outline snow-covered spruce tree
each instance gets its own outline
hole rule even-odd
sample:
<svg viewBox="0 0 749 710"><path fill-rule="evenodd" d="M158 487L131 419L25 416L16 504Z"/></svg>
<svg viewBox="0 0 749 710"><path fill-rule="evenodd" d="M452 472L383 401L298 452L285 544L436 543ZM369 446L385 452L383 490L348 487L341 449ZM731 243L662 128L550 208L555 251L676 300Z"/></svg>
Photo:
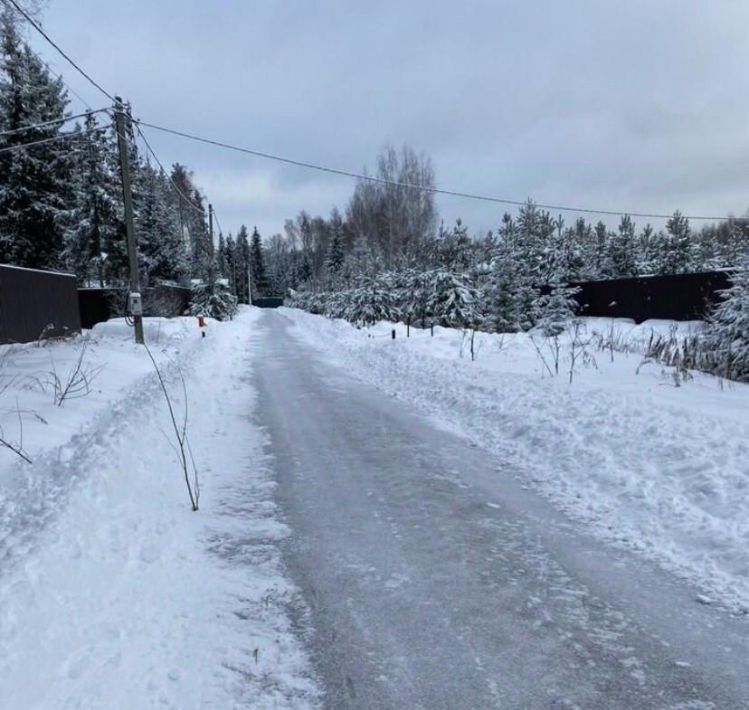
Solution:
<svg viewBox="0 0 749 710"><path fill-rule="evenodd" d="M537 317L537 325L545 337L555 337L563 333L575 315L578 306L575 296L577 290L558 282L550 285L549 293L539 296L534 304Z"/></svg>
<svg viewBox="0 0 749 710"><path fill-rule="evenodd" d="M522 329L521 324L523 319L517 297L518 287L517 266L513 259L510 251L504 243L500 243L491 264L491 276L482 295L486 305L487 315L486 325L488 330L499 333L509 333L516 332Z"/></svg>
<svg viewBox="0 0 749 710"><path fill-rule="evenodd" d="M61 265L66 225L73 207L72 180L72 152L76 141L60 140L0 154L0 261L36 268L55 268ZM61 80L52 78L48 69L37 56L20 38L11 11L6 9L0 17L0 130L6 132L64 118L69 99ZM0 139L0 148L9 148L24 143L54 138L61 134L60 124L54 124L37 129L3 135Z"/></svg>
<svg viewBox="0 0 749 710"><path fill-rule="evenodd" d="M237 299L231 291L227 279L217 279L212 286L208 283L201 283L193 286L192 293L192 298L189 309L191 315L201 315L211 317L219 321L230 320L237 312Z"/></svg>
<svg viewBox="0 0 749 710"><path fill-rule="evenodd" d="M84 141L75 154L73 183L75 203L65 234L63 260L66 268L77 275L80 283L89 284L95 280L102 288L105 284L106 245L113 241L119 232L119 204L121 200L121 189L118 176L112 172L113 165L109 156L113 148L106 128L98 125L94 114L88 114L85 119L82 135Z"/></svg>
<svg viewBox="0 0 749 710"><path fill-rule="evenodd" d="M221 278L226 278L230 280L230 287L232 286L231 282L227 252L226 241L222 232L219 234L218 245L216 251L216 261L215 268L217 275Z"/></svg>
<svg viewBox="0 0 749 710"><path fill-rule="evenodd" d="M265 266L261 236L255 226L251 239L250 252L250 266L253 280L252 287L253 297L266 295L268 288L268 281Z"/></svg>
<svg viewBox="0 0 749 710"><path fill-rule="evenodd" d="M722 293L724 298L714 309L702 338L702 346L708 366L717 374L727 378L742 381L749 381L749 260L746 260L742 269L736 272L731 279L731 287Z"/></svg>
<svg viewBox="0 0 749 710"><path fill-rule="evenodd" d="M234 271L236 278L236 294L240 303L250 304L248 277L250 265L250 248L248 238L248 231L245 225L242 225L238 233L235 245L234 254Z"/></svg>
<svg viewBox="0 0 749 710"><path fill-rule="evenodd" d="M185 278L188 272L188 262L184 244L170 194L170 184L164 175L147 162L142 169L142 189L140 207L136 224L136 231L141 259L141 265L147 285L153 285L161 281L179 282Z"/></svg>
<svg viewBox="0 0 749 710"><path fill-rule="evenodd" d="M515 313L517 327L521 330L532 328L536 321L534 305L539 295L538 284L544 277L542 270L546 253L543 243L553 232L553 225L547 212L541 213L532 202L520 208L519 216L523 218L522 224L514 222L511 216L505 213L499 230L500 250L503 256L505 277L511 279L505 292L511 296ZM489 308L490 318L493 309ZM498 314L502 311L494 311Z"/></svg>
<svg viewBox="0 0 749 710"><path fill-rule="evenodd" d="M225 248L226 270L226 275L229 279L231 291L237 296L238 277L235 258L236 258L236 244L233 237L230 233L226 239Z"/></svg>
<svg viewBox="0 0 749 710"><path fill-rule="evenodd" d="M338 278L342 269L344 260L344 255L342 239L342 235L340 229L333 229L326 259L326 266L329 281L332 285Z"/></svg>

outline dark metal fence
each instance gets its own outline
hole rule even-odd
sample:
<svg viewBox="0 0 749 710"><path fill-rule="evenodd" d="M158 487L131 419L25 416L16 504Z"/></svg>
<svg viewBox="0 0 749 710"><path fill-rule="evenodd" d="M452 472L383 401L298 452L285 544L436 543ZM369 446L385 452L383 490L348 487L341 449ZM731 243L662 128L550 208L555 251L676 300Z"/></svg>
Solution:
<svg viewBox="0 0 749 710"><path fill-rule="evenodd" d="M259 298L253 298L252 305L262 308L275 308L282 307L284 303L284 299L281 297L263 297Z"/></svg>
<svg viewBox="0 0 749 710"><path fill-rule="evenodd" d="M576 297L580 307L580 315L630 318L639 323L648 319L697 320L704 318L712 305L721 301L720 291L730 287L731 272L717 271L712 272L619 279L571 284L581 289Z"/></svg>
<svg viewBox="0 0 749 710"><path fill-rule="evenodd" d="M37 340L41 336L54 337L79 332L81 327L79 312L75 276L67 274L29 269L5 265L0 265L0 343L22 343Z"/></svg>
<svg viewBox="0 0 749 710"><path fill-rule="evenodd" d="M83 288L78 290L78 300L82 327L91 328L96 324L125 314L127 298L127 289L99 288ZM143 289L143 295L144 315L149 316L173 317L184 314L190 304L191 292L189 288L161 285Z"/></svg>

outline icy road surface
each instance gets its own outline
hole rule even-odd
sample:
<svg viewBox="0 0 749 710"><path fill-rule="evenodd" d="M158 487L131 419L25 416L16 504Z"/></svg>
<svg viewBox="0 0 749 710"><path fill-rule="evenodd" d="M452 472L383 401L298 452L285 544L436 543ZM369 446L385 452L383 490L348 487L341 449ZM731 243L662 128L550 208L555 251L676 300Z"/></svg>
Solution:
<svg viewBox="0 0 749 710"><path fill-rule="evenodd" d="M609 549L586 535L514 478L513 471L480 449L438 430L406 406L338 370L288 333L288 318L268 311L259 322L266 355L254 373L259 391L258 421L268 432L278 483L277 499L293 532L285 546L286 565L303 593L296 612L300 635L304 636L326 693L326 706L333 708L650 708L749 708L749 623L699 600L697 591L627 553Z"/></svg>

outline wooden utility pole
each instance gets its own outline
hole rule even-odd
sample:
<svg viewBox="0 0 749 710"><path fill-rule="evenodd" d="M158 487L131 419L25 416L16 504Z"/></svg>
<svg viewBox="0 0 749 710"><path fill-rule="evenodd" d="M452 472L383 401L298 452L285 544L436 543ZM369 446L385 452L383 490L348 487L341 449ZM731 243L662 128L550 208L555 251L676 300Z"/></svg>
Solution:
<svg viewBox="0 0 749 710"><path fill-rule="evenodd" d="M214 233L214 214L212 204L209 203L209 259L210 259L208 275L210 293L213 294L215 289L215 256Z"/></svg>
<svg viewBox="0 0 749 710"><path fill-rule="evenodd" d="M119 151L127 240L128 256L130 271L130 293L128 299L128 306L134 321L135 339L138 344L144 344L144 337L142 315L142 307L135 235L129 160L129 152L126 137L126 116L123 103L120 97L115 97L116 102L114 107L115 121Z"/></svg>

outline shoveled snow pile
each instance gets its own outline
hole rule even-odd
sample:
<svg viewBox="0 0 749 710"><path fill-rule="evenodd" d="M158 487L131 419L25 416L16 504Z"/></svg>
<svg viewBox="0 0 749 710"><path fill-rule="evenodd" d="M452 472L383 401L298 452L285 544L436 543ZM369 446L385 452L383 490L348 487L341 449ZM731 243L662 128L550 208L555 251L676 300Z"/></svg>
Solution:
<svg viewBox="0 0 749 710"><path fill-rule="evenodd" d="M0 449L0 708L147 708L316 707L319 696L305 653L292 632L287 609L296 592L284 577L277 543L286 533L272 502L273 483L262 457L263 433L252 422L255 394L249 380L255 354L253 330L258 311L246 308L232 323L209 322L208 337L202 339L193 319L149 320L145 332L172 396L180 423L187 404L189 440L200 476L200 512L192 513L175 452L170 418L146 352L132 343L132 330L122 321L103 324L85 336L64 342L9 348L0 374L10 383L2 394L4 435L20 443L19 411L24 427L23 447L33 465ZM62 379L74 366L86 340L86 371L95 375L88 395L54 406L50 371ZM187 402L183 398L180 370L186 380Z"/></svg>
<svg viewBox="0 0 749 710"><path fill-rule="evenodd" d="M385 322L360 331L343 321L332 321L294 309L283 309L299 337L323 351L347 371L428 413L440 426L457 433L492 452L498 458L497 487L507 475L519 476L605 539L634 550L698 584L710 596L745 614L749 609L749 388L695 372L686 379L675 370L642 360L651 333L686 335L700 324L647 323L637 326L630 322L595 318L584 321L584 339L593 338L585 358L580 357L569 384L569 346L562 347L559 376L552 376L536 350L537 345L549 365L554 358L539 336L476 334L476 362L471 362L469 337L459 330L436 328L432 338L428 330L412 329L408 339L405 326Z"/></svg>

